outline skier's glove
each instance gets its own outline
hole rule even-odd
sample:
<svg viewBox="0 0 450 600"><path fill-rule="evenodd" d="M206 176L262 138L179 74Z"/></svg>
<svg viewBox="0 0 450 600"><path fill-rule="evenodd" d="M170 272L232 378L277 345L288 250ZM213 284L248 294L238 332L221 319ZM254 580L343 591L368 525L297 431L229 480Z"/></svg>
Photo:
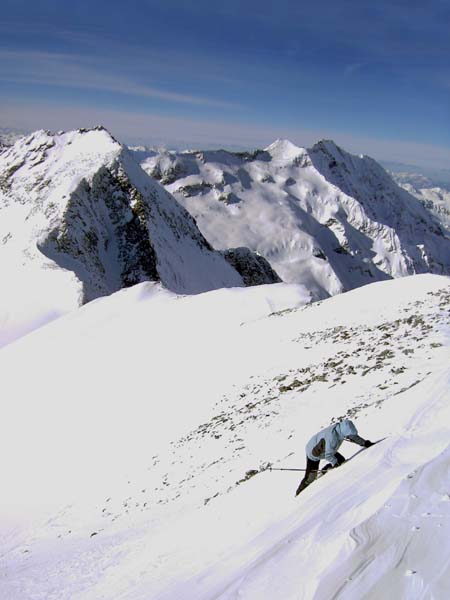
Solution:
<svg viewBox="0 0 450 600"><path fill-rule="evenodd" d="M364 445L365 449L366 448L370 447L374 445L374 443L369 440L365 440Z"/></svg>

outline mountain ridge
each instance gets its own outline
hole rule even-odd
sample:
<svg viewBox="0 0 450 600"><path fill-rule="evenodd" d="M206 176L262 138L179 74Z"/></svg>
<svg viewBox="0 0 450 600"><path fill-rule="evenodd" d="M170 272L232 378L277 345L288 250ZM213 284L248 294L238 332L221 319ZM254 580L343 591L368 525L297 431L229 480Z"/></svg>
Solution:
<svg viewBox="0 0 450 600"><path fill-rule="evenodd" d="M229 263L221 253L214 250L198 229L194 219L163 187L144 172L127 149L101 127L54 134L41 130L19 140L0 155L0 258L5 285L11 295L18 284L34 294L38 305L41 294L50 313L59 312L58 302L65 297L63 311L145 280L160 281L168 288L178 293L196 293L222 287L243 285L242 277ZM8 298L3 308L7 315L14 313L14 298ZM20 297L24 300L28 294L22 293Z"/></svg>
<svg viewBox="0 0 450 600"><path fill-rule="evenodd" d="M450 265L449 239L441 225L414 197L398 187L382 167L370 157L351 155L330 140L322 140L309 149L299 147L288 140L279 139L264 149L241 153L222 150L174 152L154 150L138 157L144 169L162 183L195 217L202 231L216 248L246 246L265 257L284 282L303 282L310 287L313 298L318 299L377 280L424 272L447 273Z"/></svg>
<svg viewBox="0 0 450 600"><path fill-rule="evenodd" d="M5 208L18 204L27 207L31 199L34 203L31 216L39 212L37 239L37 247L54 261L58 254L65 254L68 262L76 258L82 262L97 251L93 264L101 260L100 253L108 253L108 240L99 248L98 232L89 229L82 233L83 240L77 239L76 225L90 225L88 217L97 217L96 225L106 227L126 230L127 226L139 229L139 220L145 217L155 239L161 235L155 228L155 221L162 216L173 223L171 244L175 244L183 235L201 250L213 254L212 248L196 229L192 217L172 200L169 194L145 176L124 147L101 126L90 130L82 129L75 132L52 135L43 131L33 134L4 154L1 158L5 164L2 175L3 204ZM134 268L138 271L140 267L126 264L126 248L117 248L117 257L109 257L109 262L125 260L120 269L122 284L129 285L140 282L141 277L158 277L169 287L174 286L174 291L189 292L189 282L180 283L180 274L171 277L160 256L158 266L145 264L145 252L140 252L144 272L132 274ZM105 257L102 265L97 265L97 280L87 284L82 278L86 301L116 290L123 286L113 281L118 273L107 274L108 261ZM124 235L138 245L143 242L136 231ZM79 213L90 200L89 215ZM150 258L155 252L149 244L146 250ZM208 284L199 283L198 290L206 291ZM98 205L103 214L92 215ZM103 201L112 203L104 211ZM124 209L126 213L121 222L121 213ZM192 290L198 284L193 281ZM47 221L51 229L47 232ZM232 282L238 284L238 277ZM148 197L144 203L145 192Z"/></svg>

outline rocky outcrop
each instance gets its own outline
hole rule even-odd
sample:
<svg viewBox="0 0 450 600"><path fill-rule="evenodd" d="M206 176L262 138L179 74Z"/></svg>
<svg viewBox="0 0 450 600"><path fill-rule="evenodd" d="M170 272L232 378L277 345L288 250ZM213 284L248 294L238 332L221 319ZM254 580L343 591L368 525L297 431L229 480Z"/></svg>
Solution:
<svg viewBox="0 0 450 600"><path fill-rule="evenodd" d="M225 258L238 272L241 276L246 286L252 286L266 284L280 283L281 279L272 268L267 260L259 254L244 247L229 249L222 252Z"/></svg>

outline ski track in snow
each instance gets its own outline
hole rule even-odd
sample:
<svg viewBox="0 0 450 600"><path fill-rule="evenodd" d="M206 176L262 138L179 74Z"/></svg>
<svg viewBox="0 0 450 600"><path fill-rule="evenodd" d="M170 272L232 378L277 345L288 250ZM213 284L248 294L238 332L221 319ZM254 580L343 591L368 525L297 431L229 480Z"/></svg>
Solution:
<svg viewBox="0 0 450 600"><path fill-rule="evenodd" d="M140 600L284 599L437 598L448 598L448 543L450 528L450 500L448 423L450 416L449 322L450 288L445 277L422 276L373 286L303 308L274 310L270 316L249 319L251 309L226 322L229 337L219 338L226 348L217 354L235 385L222 386L207 419L176 437L167 432L168 443L135 467L130 477L107 480L99 491L50 512L46 520L30 517L30 527L0 528L0 585L9 600ZM267 465L304 467L303 447L312 432L343 416L355 419L362 436L374 439L390 436L308 487L297 499L293 496L301 473L268 472ZM136 293L131 290L88 306L85 312L50 326L58 349L58 331L73 323L82 332L84 318L91 315L85 326L95 340L94 314L100 320L100 338L115 346L105 306L118 301L122 310ZM154 311L165 307L174 326L173 340L184 332L192 336L196 329L189 312L200 302L211 309L224 294L153 303ZM27 342L33 352L45 341L45 329L2 352L5 358L27 357ZM201 352L210 354L215 332L198 331L195 361L203 361ZM136 321L119 319L121 328L143 327L143 313L136 313ZM343 452L349 457L359 449L344 443ZM202 387L207 382L194 382L200 402ZM228 291L224 301L229 308L234 292ZM151 327L153 344L158 343L157 331ZM140 364L138 356L133 356L135 368Z"/></svg>

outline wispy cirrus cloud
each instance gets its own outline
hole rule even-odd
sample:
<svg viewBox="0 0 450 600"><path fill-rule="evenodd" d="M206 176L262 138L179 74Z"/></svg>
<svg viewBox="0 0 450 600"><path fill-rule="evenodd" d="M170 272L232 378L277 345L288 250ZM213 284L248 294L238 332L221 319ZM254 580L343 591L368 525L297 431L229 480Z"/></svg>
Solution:
<svg viewBox="0 0 450 600"><path fill-rule="evenodd" d="M172 91L159 87L136 81L117 72L111 72L111 66L101 62L96 67L94 61L82 55L33 51L0 50L0 81L23 84L41 85L102 91L153 99L182 104L224 109L241 109L240 104L204 96Z"/></svg>

